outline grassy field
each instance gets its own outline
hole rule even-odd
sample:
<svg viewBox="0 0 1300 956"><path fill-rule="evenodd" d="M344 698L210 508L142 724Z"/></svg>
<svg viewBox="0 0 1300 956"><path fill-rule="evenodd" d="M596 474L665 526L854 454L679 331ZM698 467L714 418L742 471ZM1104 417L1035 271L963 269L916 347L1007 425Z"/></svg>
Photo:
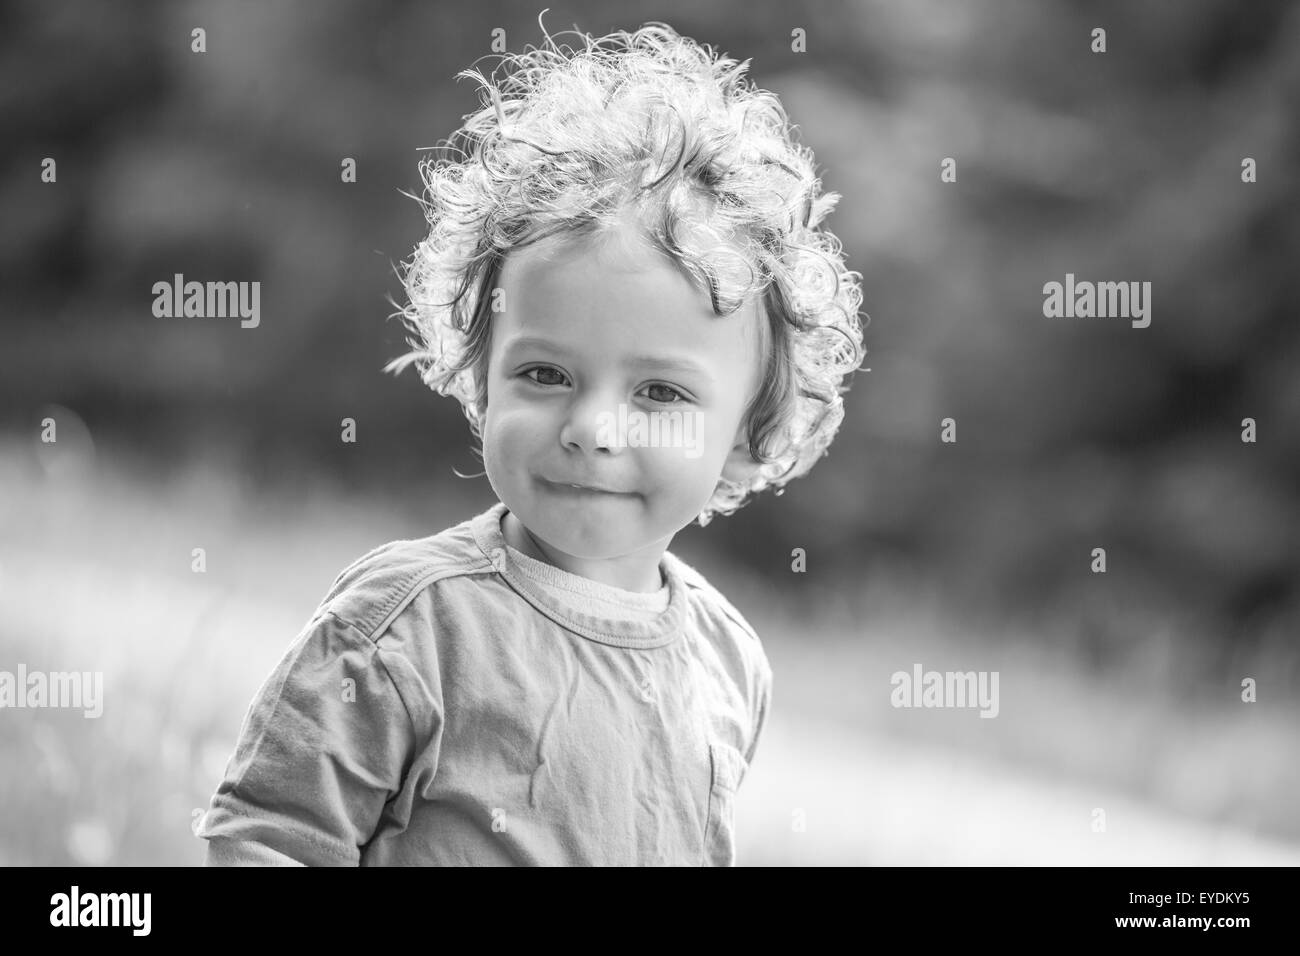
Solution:
<svg viewBox="0 0 1300 956"><path fill-rule="evenodd" d="M1170 682L1166 647L1118 679L1089 677L1067 653L1048 654L1032 634L993 634L945 615L934 595L903 595L889 582L864 583L853 596L819 603L817 613L776 603L758 583L699 562L761 633L776 675L774 714L738 803L739 862L751 864L946 864L950 863L1300 864L1300 830L1291 813L1300 779L1300 710L1274 701L1245 706L1230 695L1185 697ZM190 829L222 773L250 698L343 566L381 542L436 532L482 509L480 501L439 495L424 508L361 499L320 480L257 488L214 461L162 480L150 465L87 455L83 467L54 466L10 440L0 446L0 669L103 671L105 712L96 720L63 710L0 710L0 864L196 864L204 850ZM973 668L972 660L1001 671L1001 713L990 721L973 712L894 709L889 702L889 675L918 661L936 667ZM204 548L206 573L192 571L194 548ZM1095 810L1105 811L1105 830L1094 830Z"/></svg>

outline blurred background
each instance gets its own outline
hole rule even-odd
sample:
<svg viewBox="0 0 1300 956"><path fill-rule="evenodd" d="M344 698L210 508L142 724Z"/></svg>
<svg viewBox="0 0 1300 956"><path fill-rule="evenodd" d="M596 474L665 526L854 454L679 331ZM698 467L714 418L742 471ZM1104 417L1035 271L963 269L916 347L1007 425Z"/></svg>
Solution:
<svg viewBox="0 0 1300 956"><path fill-rule="evenodd" d="M602 34L657 19L750 65L750 78L779 95L841 204L828 221L864 278L867 355L830 454L785 492L678 535L671 550L703 572L758 629L775 672L774 713L739 801L740 864L1300 863L1300 330L1299 199L1300 4L1204 0L1101 4L890 0L803 3L553 3L545 27ZM220 778L250 700L343 566L384 541L438 533L495 501L477 460L460 406L380 367L404 350L395 269L424 234L417 162L479 105L475 84L452 77L487 52L498 26L512 52L541 41L538 6L501 2L30 3L0 6L0 210L0 669L103 671L105 712L0 709L0 864L199 864L205 847L190 831ZM1044 318L1042 286L1071 272L1080 279L1152 282L1152 321ZM261 321L155 318L151 287L173 277L262 282ZM1000 713L891 707L891 674L924 669L1000 673ZM943 158L957 159L957 183L939 181ZM356 158L357 182L340 182L342 158ZM356 419L357 442L340 442L342 418ZM191 53L192 28L205 28L207 53ZM57 159L57 183L41 182L43 158ZM792 572L791 549L807 549L807 572ZM945 417L957 421L957 443L939 441ZM1106 28L1106 53L1091 52L1093 27ZM1107 549L1107 573L1091 571L1095 547ZM1243 158L1257 161L1257 182L1242 183ZM40 441L45 417L57 421L57 442ZM1257 421L1257 442L1241 441L1245 417ZM792 30L806 30L807 52L792 51ZM1256 702L1242 702L1243 679L1257 681Z"/></svg>

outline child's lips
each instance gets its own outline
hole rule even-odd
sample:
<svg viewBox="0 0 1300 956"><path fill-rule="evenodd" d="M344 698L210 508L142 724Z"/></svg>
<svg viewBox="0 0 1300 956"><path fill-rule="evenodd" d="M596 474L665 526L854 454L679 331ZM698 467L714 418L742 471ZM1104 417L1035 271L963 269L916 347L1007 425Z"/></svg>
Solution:
<svg viewBox="0 0 1300 956"><path fill-rule="evenodd" d="M591 495L620 496L630 494L626 492L616 491L600 485L591 485L575 482L553 481L542 477L541 482L553 491L575 495Z"/></svg>

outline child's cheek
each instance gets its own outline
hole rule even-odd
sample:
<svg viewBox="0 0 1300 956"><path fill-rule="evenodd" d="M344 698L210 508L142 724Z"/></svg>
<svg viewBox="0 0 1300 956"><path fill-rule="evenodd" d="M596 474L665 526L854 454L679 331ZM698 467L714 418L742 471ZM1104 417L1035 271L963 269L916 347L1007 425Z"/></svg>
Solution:
<svg viewBox="0 0 1300 956"><path fill-rule="evenodd" d="M712 459L716 457L708 447L704 447L698 455L680 447L649 447L638 450L643 454L642 464L643 472L651 476L653 485L663 489L676 489L679 493L687 492L702 484L712 485L715 479L709 473L719 467Z"/></svg>
<svg viewBox="0 0 1300 956"><path fill-rule="evenodd" d="M520 432L537 428L539 419L543 416L542 410L525 396L520 394L520 388L516 385L508 385L502 392L492 411L494 419L502 431Z"/></svg>

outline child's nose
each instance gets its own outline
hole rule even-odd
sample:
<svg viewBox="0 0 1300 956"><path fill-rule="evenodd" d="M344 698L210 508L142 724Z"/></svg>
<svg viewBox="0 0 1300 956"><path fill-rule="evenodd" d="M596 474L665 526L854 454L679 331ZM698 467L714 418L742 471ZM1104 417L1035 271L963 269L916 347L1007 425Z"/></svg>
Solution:
<svg viewBox="0 0 1300 956"><path fill-rule="evenodd" d="M599 450L616 453L622 446L619 437L620 418L619 413L619 400L613 393L590 390L578 396L570 403L560 436L561 443L567 447L579 448L589 452Z"/></svg>

